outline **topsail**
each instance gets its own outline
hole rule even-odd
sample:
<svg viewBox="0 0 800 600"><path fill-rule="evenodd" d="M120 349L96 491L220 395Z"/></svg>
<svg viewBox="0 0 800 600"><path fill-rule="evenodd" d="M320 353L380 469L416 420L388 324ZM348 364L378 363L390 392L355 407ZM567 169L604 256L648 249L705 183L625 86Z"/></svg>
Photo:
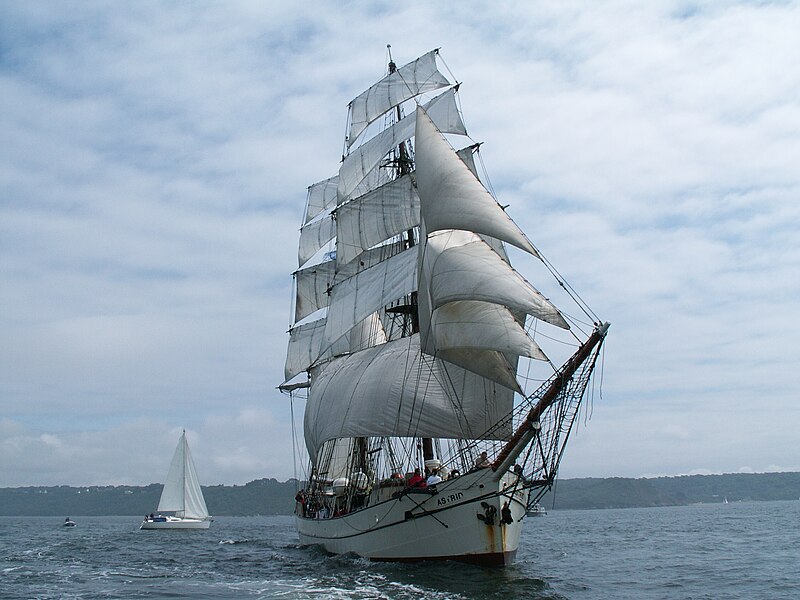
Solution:
<svg viewBox="0 0 800 600"><path fill-rule="evenodd" d="M352 145L367 126L380 116L399 104L422 93L447 86L451 83L438 70L435 58L437 51L433 50L388 75L351 101L350 106L350 124L348 138L348 146Z"/></svg>

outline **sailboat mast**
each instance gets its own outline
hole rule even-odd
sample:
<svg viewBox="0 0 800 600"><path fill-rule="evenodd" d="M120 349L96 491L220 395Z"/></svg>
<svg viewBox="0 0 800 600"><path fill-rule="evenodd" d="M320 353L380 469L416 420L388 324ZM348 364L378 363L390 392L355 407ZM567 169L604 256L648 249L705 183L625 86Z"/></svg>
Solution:
<svg viewBox="0 0 800 600"><path fill-rule="evenodd" d="M187 454L187 447L185 430L184 428L181 440L182 440L183 452L182 450L183 458L183 465L181 486L183 491L182 496L183 501L182 504L181 516L184 516L186 511L187 498L186 497L187 491L186 487Z"/></svg>

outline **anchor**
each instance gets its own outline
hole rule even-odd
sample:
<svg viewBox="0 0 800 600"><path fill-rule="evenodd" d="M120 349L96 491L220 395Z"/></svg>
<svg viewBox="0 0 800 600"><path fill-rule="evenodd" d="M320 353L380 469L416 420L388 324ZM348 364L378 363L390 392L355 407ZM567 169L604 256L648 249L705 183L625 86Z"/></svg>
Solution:
<svg viewBox="0 0 800 600"><path fill-rule="evenodd" d="M490 505L485 501L480 504L485 509L485 514L476 513L477 518L486 524L491 526L495 524L496 514L497 516L497 511L495 507Z"/></svg>

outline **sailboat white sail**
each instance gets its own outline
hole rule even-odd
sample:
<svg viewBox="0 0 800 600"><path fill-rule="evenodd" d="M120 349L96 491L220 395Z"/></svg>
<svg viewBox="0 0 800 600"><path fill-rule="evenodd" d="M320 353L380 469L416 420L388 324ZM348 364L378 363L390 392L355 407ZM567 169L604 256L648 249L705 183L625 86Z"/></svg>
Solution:
<svg viewBox="0 0 800 600"><path fill-rule="evenodd" d="M157 509L158 515L151 514L142 521L141 529L208 529L211 521L201 488L184 430L180 438L171 462L166 481L164 485Z"/></svg>
<svg viewBox="0 0 800 600"><path fill-rule="evenodd" d="M300 236L294 309L282 391L306 400L303 432L309 461L305 487L297 495L296 520L301 543L323 545L329 552L351 552L376 560L453 559L491 565L508 564L517 552L522 518L552 485L568 436L593 372L608 327L580 301L481 182L472 156L478 147L468 136L456 100L458 89L439 69L436 49L398 69L390 57L387 75L349 103L346 153L338 174L311 186ZM505 244L517 247L546 271L589 318L582 321L569 317L511 266ZM555 339L555 352L543 347ZM557 361L558 348L568 348Z"/></svg>

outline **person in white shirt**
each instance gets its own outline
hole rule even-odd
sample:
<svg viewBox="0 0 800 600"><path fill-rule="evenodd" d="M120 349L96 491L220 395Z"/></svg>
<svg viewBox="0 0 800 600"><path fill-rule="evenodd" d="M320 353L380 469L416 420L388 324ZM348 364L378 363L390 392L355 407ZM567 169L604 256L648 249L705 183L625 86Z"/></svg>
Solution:
<svg viewBox="0 0 800 600"><path fill-rule="evenodd" d="M488 458L486 450L484 451L476 461L474 468L478 469L483 468L487 468L491 466L491 463Z"/></svg>
<svg viewBox="0 0 800 600"><path fill-rule="evenodd" d="M429 487L434 486L443 480L439 475L437 469L433 469L426 481L426 485Z"/></svg>

